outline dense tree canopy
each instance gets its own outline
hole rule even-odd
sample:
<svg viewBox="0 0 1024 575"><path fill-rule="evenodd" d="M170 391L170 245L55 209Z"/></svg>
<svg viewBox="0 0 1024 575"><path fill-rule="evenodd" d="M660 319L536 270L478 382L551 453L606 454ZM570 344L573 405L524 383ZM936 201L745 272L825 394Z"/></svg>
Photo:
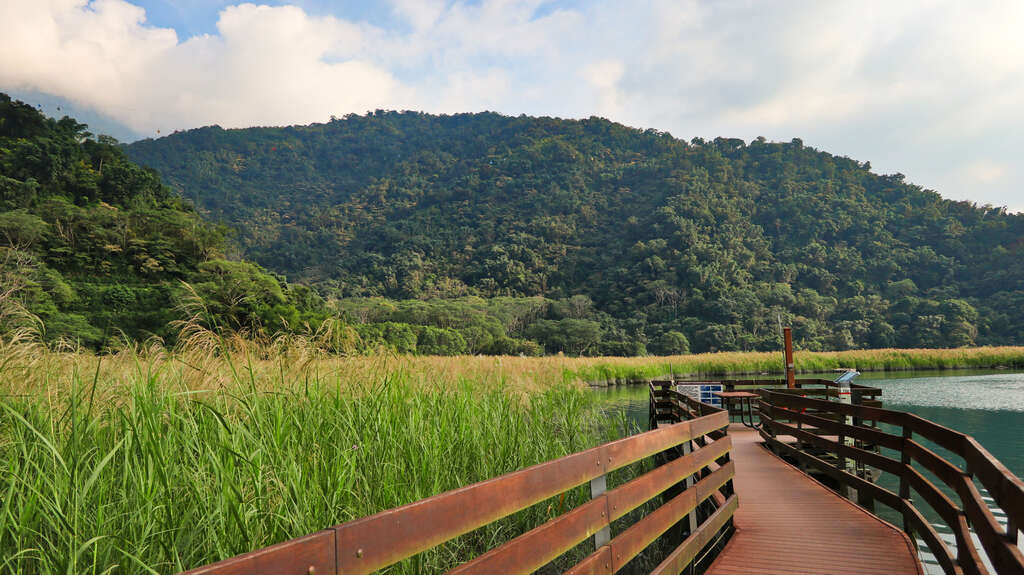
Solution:
<svg viewBox="0 0 1024 575"><path fill-rule="evenodd" d="M653 130L640 131L597 118L579 121L480 114L437 116L407 112L377 112L308 126L231 130L209 127L131 144L128 156L159 171L179 195L196 203L201 213L234 229L244 256L343 302L349 321L375 323L358 314L374 308L381 318L368 336L387 340L385 322L458 330L462 339L429 335L431 349L485 352L531 340L549 352L592 354L764 349L777 347L777 323L793 324L798 344L809 350L866 347L929 347L1024 343L1024 216L998 208L951 201L904 181L903 175L875 175L868 164L818 151L795 140L785 143L720 138L687 142ZM500 319L473 327L447 325L444 318L494 299L542 303L523 324L508 325ZM379 312L386 301L393 311Z"/></svg>
<svg viewBox="0 0 1024 575"><path fill-rule="evenodd" d="M206 311L200 319L215 326L274 329L285 323L318 322L328 315L322 300L251 263L223 260L226 228L204 224L189 204L171 193L155 172L128 161L119 145L107 136L93 137L85 126L68 117L50 120L31 107L0 93L0 335L41 325L46 340L61 340L99 348L126 337L135 341L157 336L167 340L175 336L169 322L188 317L187 298L198 296ZM188 290L183 282L193 283L195 292Z"/></svg>
<svg viewBox="0 0 1024 575"><path fill-rule="evenodd" d="M686 142L656 131L638 131L600 119L575 121L480 114L450 116L381 112L303 127L232 130L205 128L124 147L68 117L50 120L31 107L0 94L0 335L43 325L46 340L70 340L100 349L118 339L175 338L172 321L195 317L209 327L228 330L330 334L332 349L434 354L675 354L693 351L775 349L779 322L793 325L798 345L806 349L1024 344L1024 215L949 200L905 182L901 175L876 176L867 165L792 143L722 139ZM237 250L250 261L224 257Z"/></svg>

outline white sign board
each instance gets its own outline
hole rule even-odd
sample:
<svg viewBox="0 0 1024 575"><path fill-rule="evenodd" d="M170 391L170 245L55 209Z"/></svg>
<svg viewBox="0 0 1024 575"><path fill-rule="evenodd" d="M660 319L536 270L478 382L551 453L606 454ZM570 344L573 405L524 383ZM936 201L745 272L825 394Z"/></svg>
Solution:
<svg viewBox="0 0 1024 575"><path fill-rule="evenodd" d="M689 384L676 384L676 391L677 391L691 398L704 403L718 407L721 407L721 398L712 394L723 391L722 384L699 383Z"/></svg>

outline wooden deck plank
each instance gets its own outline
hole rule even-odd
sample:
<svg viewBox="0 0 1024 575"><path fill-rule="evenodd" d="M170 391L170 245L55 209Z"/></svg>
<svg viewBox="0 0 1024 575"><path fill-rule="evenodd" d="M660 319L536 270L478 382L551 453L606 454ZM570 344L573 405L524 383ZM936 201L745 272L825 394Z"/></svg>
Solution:
<svg viewBox="0 0 1024 575"><path fill-rule="evenodd" d="M733 441L732 457L736 471L734 483L740 502L734 521L736 531L730 541L708 569L706 575L735 575L739 574L782 575L802 574L811 575L921 575L923 571L910 540L903 532L840 496L763 448L758 433L739 426L731 426L729 433Z"/></svg>

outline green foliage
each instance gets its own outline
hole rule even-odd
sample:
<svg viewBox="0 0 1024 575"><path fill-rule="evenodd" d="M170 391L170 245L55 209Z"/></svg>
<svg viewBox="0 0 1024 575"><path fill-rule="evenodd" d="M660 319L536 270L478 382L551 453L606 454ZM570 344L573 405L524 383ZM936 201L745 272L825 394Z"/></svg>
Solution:
<svg viewBox="0 0 1024 575"><path fill-rule="evenodd" d="M346 322L345 350L367 352L382 346L402 353L628 355L777 349L779 321L793 326L798 347L810 350L1024 343L1024 215L943 199L893 176L873 175L867 165L791 143L679 140L661 132L634 130L599 119L568 121L483 114L449 116L380 112L312 126L224 131L213 126L123 148L107 137L94 137L72 118L50 119L0 94L0 316L0 335L33 328L32 315L42 320L42 337L101 348L121 338L174 340L171 322L196 316L208 326L253 333L318 332L327 320ZM235 226L238 245L253 262L225 260L227 227L205 224L186 202L163 185L156 172L129 162L125 154L158 168L181 195L213 218Z"/></svg>
<svg viewBox="0 0 1024 575"><path fill-rule="evenodd" d="M385 347L399 353L412 353L416 352L417 340L416 331L408 324L387 322L378 324L365 324L357 325L356 329L364 347L372 350L377 347Z"/></svg>
<svg viewBox="0 0 1024 575"><path fill-rule="evenodd" d="M30 213L24 208L0 213L0 236L9 246L29 248L47 236L49 229L49 224L39 217Z"/></svg>
<svg viewBox="0 0 1024 575"><path fill-rule="evenodd" d="M104 136L92 139L85 126L69 118L49 120L29 106L0 93L0 318L0 336L31 326L11 315L15 308L42 320L41 335L48 341L63 340L98 349L125 336L138 341L155 335L171 341L175 334L168 326L174 320L187 318L181 304L198 295L206 312L204 320L224 328L281 331L308 325L314 331L328 315L324 301L308 288L291 285L251 263L220 259L226 228L204 224L193 210L164 187L156 173L130 162L116 141ZM194 293L184 286L184 281L194 284Z"/></svg>
<svg viewBox="0 0 1024 575"><path fill-rule="evenodd" d="M656 355L681 355L689 353L689 341L683 333L676 331L668 331L659 336L653 341L649 347L650 351Z"/></svg>
<svg viewBox="0 0 1024 575"><path fill-rule="evenodd" d="M342 300L346 313L379 314L391 321L459 330L471 353L484 351L501 337L533 337L553 353L661 353L664 333L681 333L694 351L777 349L779 321L794 326L798 345L807 350L897 346L947 346L1024 343L1024 257L1024 216L1001 209L948 200L904 181L903 176L873 174L868 164L820 152L797 141L782 143L728 139L683 141L653 130L635 130L597 118L578 121L480 114L434 116L417 113L378 112L310 126L232 130L210 127L134 143L126 149L131 157L154 168L212 219L233 224L243 253L264 266ZM481 324L461 325L458 315L421 317L417 304L394 300L445 301L503 297L501 306L469 305L501 321L505 334ZM522 301L521 325L509 326L508 318L509 301Z"/></svg>
<svg viewBox="0 0 1024 575"><path fill-rule="evenodd" d="M485 353L495 355L510 355L534 357L543 355L544 349L541 345L533 341L525 339L518 339L505 336L501 336L494 339L488 347L481 350Z"/></svg>
<svg viewBox="0 0 1024 575"><path fill-rule="evenodd" d="M457 330L446 328L437 328L429 326L418 326L416 330L416 350L419 354L428 355L461 355L466 353L468 348L466 341Z"/></svg>
<svg viewBox="0 0 1024 575"><path fill-rule="evenodd" d="M253 329L267 325L272 328L280 328L280 321L274 312L286 303L285 289L278 280L255 265L248 262L232 261L218 259L200 263L194 279L193 288L203 301L212 317L227 323L228 327L235 329Z"/></svg>
<svg viewBox="0 0 1024 575"><path fill-rule="evenodd" d="M255 370L218 384L218 389L193 390L185 380L193 369L224 370L210 361L195 367L134 356L124 378L107 373L76 374L60 393L0 395L0 483L4 513L0 526L0 574L175 573L295 537L582 450L619 437L620 422L599 411L592 394L576 385L559 385L524 395L496 380L424 381L422 377L380 374L370 386L348 373L307 369L294 379L285 377L296 365L281 365L281 375ZM550 500L390 568L389 573L443 572L550 519ZM582 488L568 491L558 502L568 510L590 500L590 492ZM586 549L569 558L579 561Z"/></svg>
<svg viewBox="0 0 1024 575"><path fill-rule="evenodd" d="M564 353L572 355L583 355L593 346L599 342L601 337L601 327L599 323L591 320L565 318L560 320L540 320L530 325L527 331L528 337L543 344L549 353Z"/></svg>

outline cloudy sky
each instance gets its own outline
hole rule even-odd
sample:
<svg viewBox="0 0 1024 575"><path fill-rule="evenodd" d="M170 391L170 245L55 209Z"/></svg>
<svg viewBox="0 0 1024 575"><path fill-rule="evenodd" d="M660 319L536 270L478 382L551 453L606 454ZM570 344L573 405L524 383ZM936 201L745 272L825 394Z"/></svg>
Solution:
<svg viewBox="0 0 1024 575"><path fill-rule="evenodd" d="M880 173L903 172L909 180L953 198L1024 210L1024 60L1024 1L724 1L424 0L356 1L298 0L260 4L202 0L0 0L0 90L59 114L70 113L126 141L211 124L233 127L321 122L335 115L378 109L409 109L440 113L485 110L576 118L598 115L633 126L665 130L678 137L801 138L807 145L868 162Z"/></svg>

